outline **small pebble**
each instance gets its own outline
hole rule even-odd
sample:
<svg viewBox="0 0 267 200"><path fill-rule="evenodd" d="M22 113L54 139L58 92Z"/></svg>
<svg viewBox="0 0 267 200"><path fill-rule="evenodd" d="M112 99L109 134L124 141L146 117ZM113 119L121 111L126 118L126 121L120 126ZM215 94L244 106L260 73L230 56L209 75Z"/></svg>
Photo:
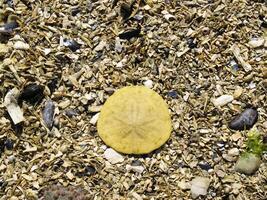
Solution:
<svg viewBox="0 0 267 200"><path fill-rule="evenodd" d="M236 100L237 99L242 95L243 91L244 90L240 87L237 87L234 92L233 96Z"/></svg>
<svg viewBox="0 0 267 200"><path fill-rule="evenodd" d="M229 124L229 128L235 130L247 130L253 127L253 126L257 121L258 117L258 113L256 109L252 108L249 108L245 110L231 121Z"/></svg>
<svg viewBox="0 0 267 200"><path fill-rule="evenodd" d="M153 87L153 81L151 80L147 80L144 82L144 86L145 86L150 89Z"/></svg>
<svg viewBox="0 0 267 200"><path fill-rule="evenodd" d="M208 187L209 189L210 180L208 178L202 177L198 177L194 178L191 182L192 186L191 184L191 190L192 198L194 199L200 196L200 195L204 195L204 197L207 193Z"/></svg>
<svg viewBox="0 0 267 200"><path fill-rule="evenodd" d="M114 150L111 148L107 148L109 149L106 149L104 153L104 157L112 164L116 164L124 161L124 159L122 155L118 153Z"/></svg>
<svg viewBox="0 0 267 200"><path fill-rule="evenodd" d="M233 148L229 150L228 153L230 156L238 156L239 154L239 149L237 148Z"/></svg>
<svg viewBox="0 0 267 200"><path fill-rule="evenodd" d="M235 169L236 171L247 175L251 175L255 173L258 169L260 167L261 161L260 157L259 157L252 153L247 153L243 155L241 155L241 156L238 160L235 166Z"/></svg>
<svg viewBox="0 0 267 200"><path fill-rule="evenodd" d="M223 106L233 101L234 99L235 98L231 95L223 95L213 100L213 103L215 107L218 107Z"/></svg>

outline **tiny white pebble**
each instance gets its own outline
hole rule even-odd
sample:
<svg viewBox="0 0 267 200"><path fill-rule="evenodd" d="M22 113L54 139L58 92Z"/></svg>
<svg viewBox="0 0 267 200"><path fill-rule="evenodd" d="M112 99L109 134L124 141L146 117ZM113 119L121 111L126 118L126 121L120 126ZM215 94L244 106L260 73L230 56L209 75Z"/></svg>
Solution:
<svg viewBox="0 0 267 200"><path fill-rule="evenodd" d="M147 80L144 82L144 86L145 86L150 89L153 87L153 81L151 80Z"/></svg>

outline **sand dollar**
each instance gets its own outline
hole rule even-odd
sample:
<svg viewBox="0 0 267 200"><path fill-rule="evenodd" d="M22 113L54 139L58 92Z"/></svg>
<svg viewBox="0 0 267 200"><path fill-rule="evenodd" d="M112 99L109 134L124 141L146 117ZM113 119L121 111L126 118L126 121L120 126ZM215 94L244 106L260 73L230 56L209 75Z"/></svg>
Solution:
<svg viewBox="0 0 267 200"><path fill-rule="evenodd" d="M101 110L97 126L99 135L107 145L120 152L130 154L143 154L148 153L158 148L166 142L170 136L172 128L171 124L171 120L167 105L159 94L143 86L128 86L116 91L112 96L108 98Z"/></svg>

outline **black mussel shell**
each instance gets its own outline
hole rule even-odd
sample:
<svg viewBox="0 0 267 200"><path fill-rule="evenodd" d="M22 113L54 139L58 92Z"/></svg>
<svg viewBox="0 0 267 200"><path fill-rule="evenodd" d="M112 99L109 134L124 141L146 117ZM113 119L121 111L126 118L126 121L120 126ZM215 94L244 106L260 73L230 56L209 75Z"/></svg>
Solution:
<svg viewBox="0 0 267 200"><path fill-rule="evenodd" d="M240 114L233 119L229 124L229 128L235 130L247 130L253 127L253 126L257 121L258 117L258 113L256 109L252 108L248 108L245 110Z"/></svg>
<svg viewBox="0 0 267 200"><path fill-rule="evenodd" d="M33 83L24 87L23 91L20 94L18 98L18 102L21 106L22 101L25 101L31 104L35 104L40 103L44 96L44 86L39 85L34 83Z"/></svg>
<svg viewBox="0 0 267 200"><path fill-rule="evenodd" d="M53 102L54 101L48 100L45 105L44 109L42 113L43 117L42 115L45 124L47 127L47 128L51 129L53 126L54 120L55 106Z"/></svg>

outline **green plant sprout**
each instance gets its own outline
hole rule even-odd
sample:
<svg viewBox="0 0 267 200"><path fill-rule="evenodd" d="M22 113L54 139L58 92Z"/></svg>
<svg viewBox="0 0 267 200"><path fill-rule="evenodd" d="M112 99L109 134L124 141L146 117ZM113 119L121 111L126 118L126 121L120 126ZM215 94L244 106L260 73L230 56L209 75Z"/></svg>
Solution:
<svg viewBox="0 0 267 200"><path fill-rule="evenodd" d="M248 139L246 143L246 151L245 151L243 156L244 156L249 153L253 153L255 155L259 157L261 157L264 152L267 151L267 144L264 144L262 139L262 135L260 133L257 129L251 129L248 133Z"/></svg>

